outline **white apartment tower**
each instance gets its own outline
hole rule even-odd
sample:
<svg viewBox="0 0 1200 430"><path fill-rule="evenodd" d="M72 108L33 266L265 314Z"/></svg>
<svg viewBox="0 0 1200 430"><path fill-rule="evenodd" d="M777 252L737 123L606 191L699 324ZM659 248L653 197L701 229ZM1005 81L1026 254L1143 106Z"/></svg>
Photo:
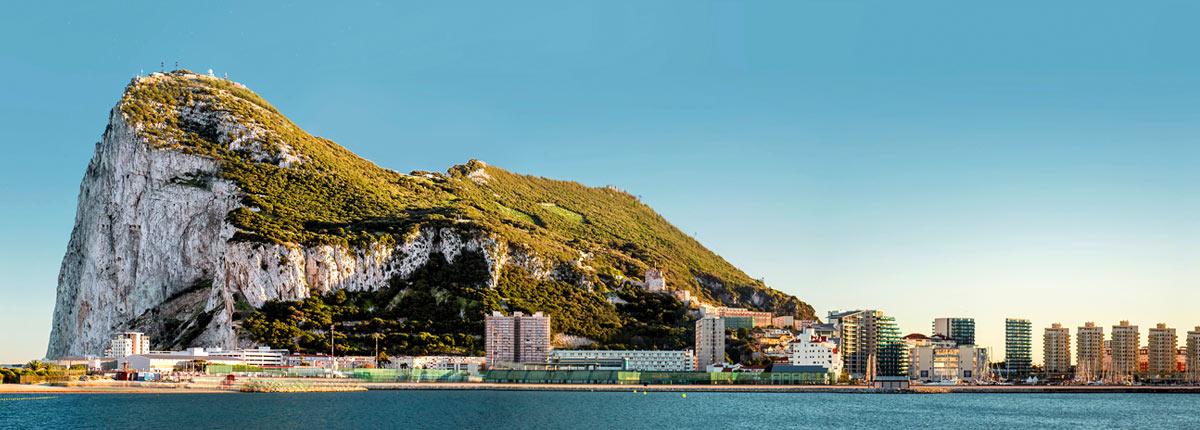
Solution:
<svg viewBox="0 0 1200 430"><path fill-rule="evenodd" d="M725 356L725 329L724 318L706 317L697 320L695 328L696 339L695 343L696 359L696 370L703 371L713 364L723 363Z"/></svg>

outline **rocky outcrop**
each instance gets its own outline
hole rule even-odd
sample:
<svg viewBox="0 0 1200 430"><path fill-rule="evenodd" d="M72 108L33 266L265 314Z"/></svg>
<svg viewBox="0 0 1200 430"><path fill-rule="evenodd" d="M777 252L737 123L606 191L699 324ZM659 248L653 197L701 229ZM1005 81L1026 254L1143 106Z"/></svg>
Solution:
<svg viewBox="0 0 1200 430"><path fill-rule="evenodd" d="M554 271L539 259L478 232L446 228L426 228L396 245L376 244L363 248L328 245L307 247L291 244L271 244L229 241L237 230L226 221L227 213L239 207L242 193L235 184L220 178L218 162L206 157L151 145L136 126L127 123L119 109L113 109L108 126L81 183L75 224L61 269L47 357L102 353L114 331L134 330L160 334L159 346L243 346L232 318L240 301L257 308L269 300L293 300L336 289L371 290L385 286L392 277L404 278L427 263L431 257L439 254L451 262L465 251L482 251L493 276L482 283L493 287L503 265L519 265L537 277L549 277ZM158 314L169 308L170 319Z"/></svg>

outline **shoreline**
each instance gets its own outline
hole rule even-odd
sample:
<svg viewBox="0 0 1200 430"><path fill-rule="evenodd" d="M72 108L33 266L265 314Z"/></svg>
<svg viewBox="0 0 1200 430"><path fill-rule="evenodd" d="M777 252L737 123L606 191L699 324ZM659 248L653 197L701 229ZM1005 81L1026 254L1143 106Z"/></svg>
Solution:
<svg viewBox="0 0 1200 430"><path fill-rule="evenodd" d="M547 391L580 392L638 392L743 393L771 393L920 394L985 393L1039 394L1134 393L1200 394L1200 386L915 386L903 391L873 389L865 386L827 385L650 385L566 384L446 383L377 383L355 382L356 385L370 391ZM221 388L208 385L168 384L111 385L95 384L72 386L61 386L34 384L0 384L0 394L166 394L189 393L241 393L240 384L231 388Z"/></svg>

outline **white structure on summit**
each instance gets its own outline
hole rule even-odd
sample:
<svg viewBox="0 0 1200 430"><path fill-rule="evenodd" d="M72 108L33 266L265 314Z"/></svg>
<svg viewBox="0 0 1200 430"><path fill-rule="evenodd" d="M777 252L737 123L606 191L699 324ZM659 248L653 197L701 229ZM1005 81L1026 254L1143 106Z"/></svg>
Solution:
<svg viewBox="0 0 1200 430"><path fill-rule="evenodd" d="M650 269L645 272L645 286L647 291L652 292L664 292L666 289L665 281L662 271Z"/></svg>

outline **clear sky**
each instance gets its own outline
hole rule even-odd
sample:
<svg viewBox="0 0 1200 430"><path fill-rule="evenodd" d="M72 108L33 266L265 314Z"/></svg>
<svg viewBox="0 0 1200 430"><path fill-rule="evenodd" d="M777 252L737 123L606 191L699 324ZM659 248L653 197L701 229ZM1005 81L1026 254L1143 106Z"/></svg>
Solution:
<svg viewBox="0 0 1200 430"><path fill-rule="evenodd" d="M203 2L83 2L73 5L15 2L0 17L0 145L0 362L25 361L45 354L59 268L73 222L79 183L111 108L131 76L158 70L161 61L202 72L210 69L250 86L309 132L330 138L384 167L400 171L441 170L474 157L512 171L629 189L679 227L751 275L812 304L822 316L830 309L879 308L898 317L903 332L928 332L935 316L976 317L980 342L1003 354L1003 318L1024 316L1035 323L1035 362L1040 362L1041 329L1056 321L1073 328L1091 320L1108 327L1126 318L1145 328L1161 321L1185 331L1200 324L1200 57L1195 56L1200 3L1190 1L1088 2L830 1L766 2L385 2L352 6L329 1L280 5Z"/></svg>

